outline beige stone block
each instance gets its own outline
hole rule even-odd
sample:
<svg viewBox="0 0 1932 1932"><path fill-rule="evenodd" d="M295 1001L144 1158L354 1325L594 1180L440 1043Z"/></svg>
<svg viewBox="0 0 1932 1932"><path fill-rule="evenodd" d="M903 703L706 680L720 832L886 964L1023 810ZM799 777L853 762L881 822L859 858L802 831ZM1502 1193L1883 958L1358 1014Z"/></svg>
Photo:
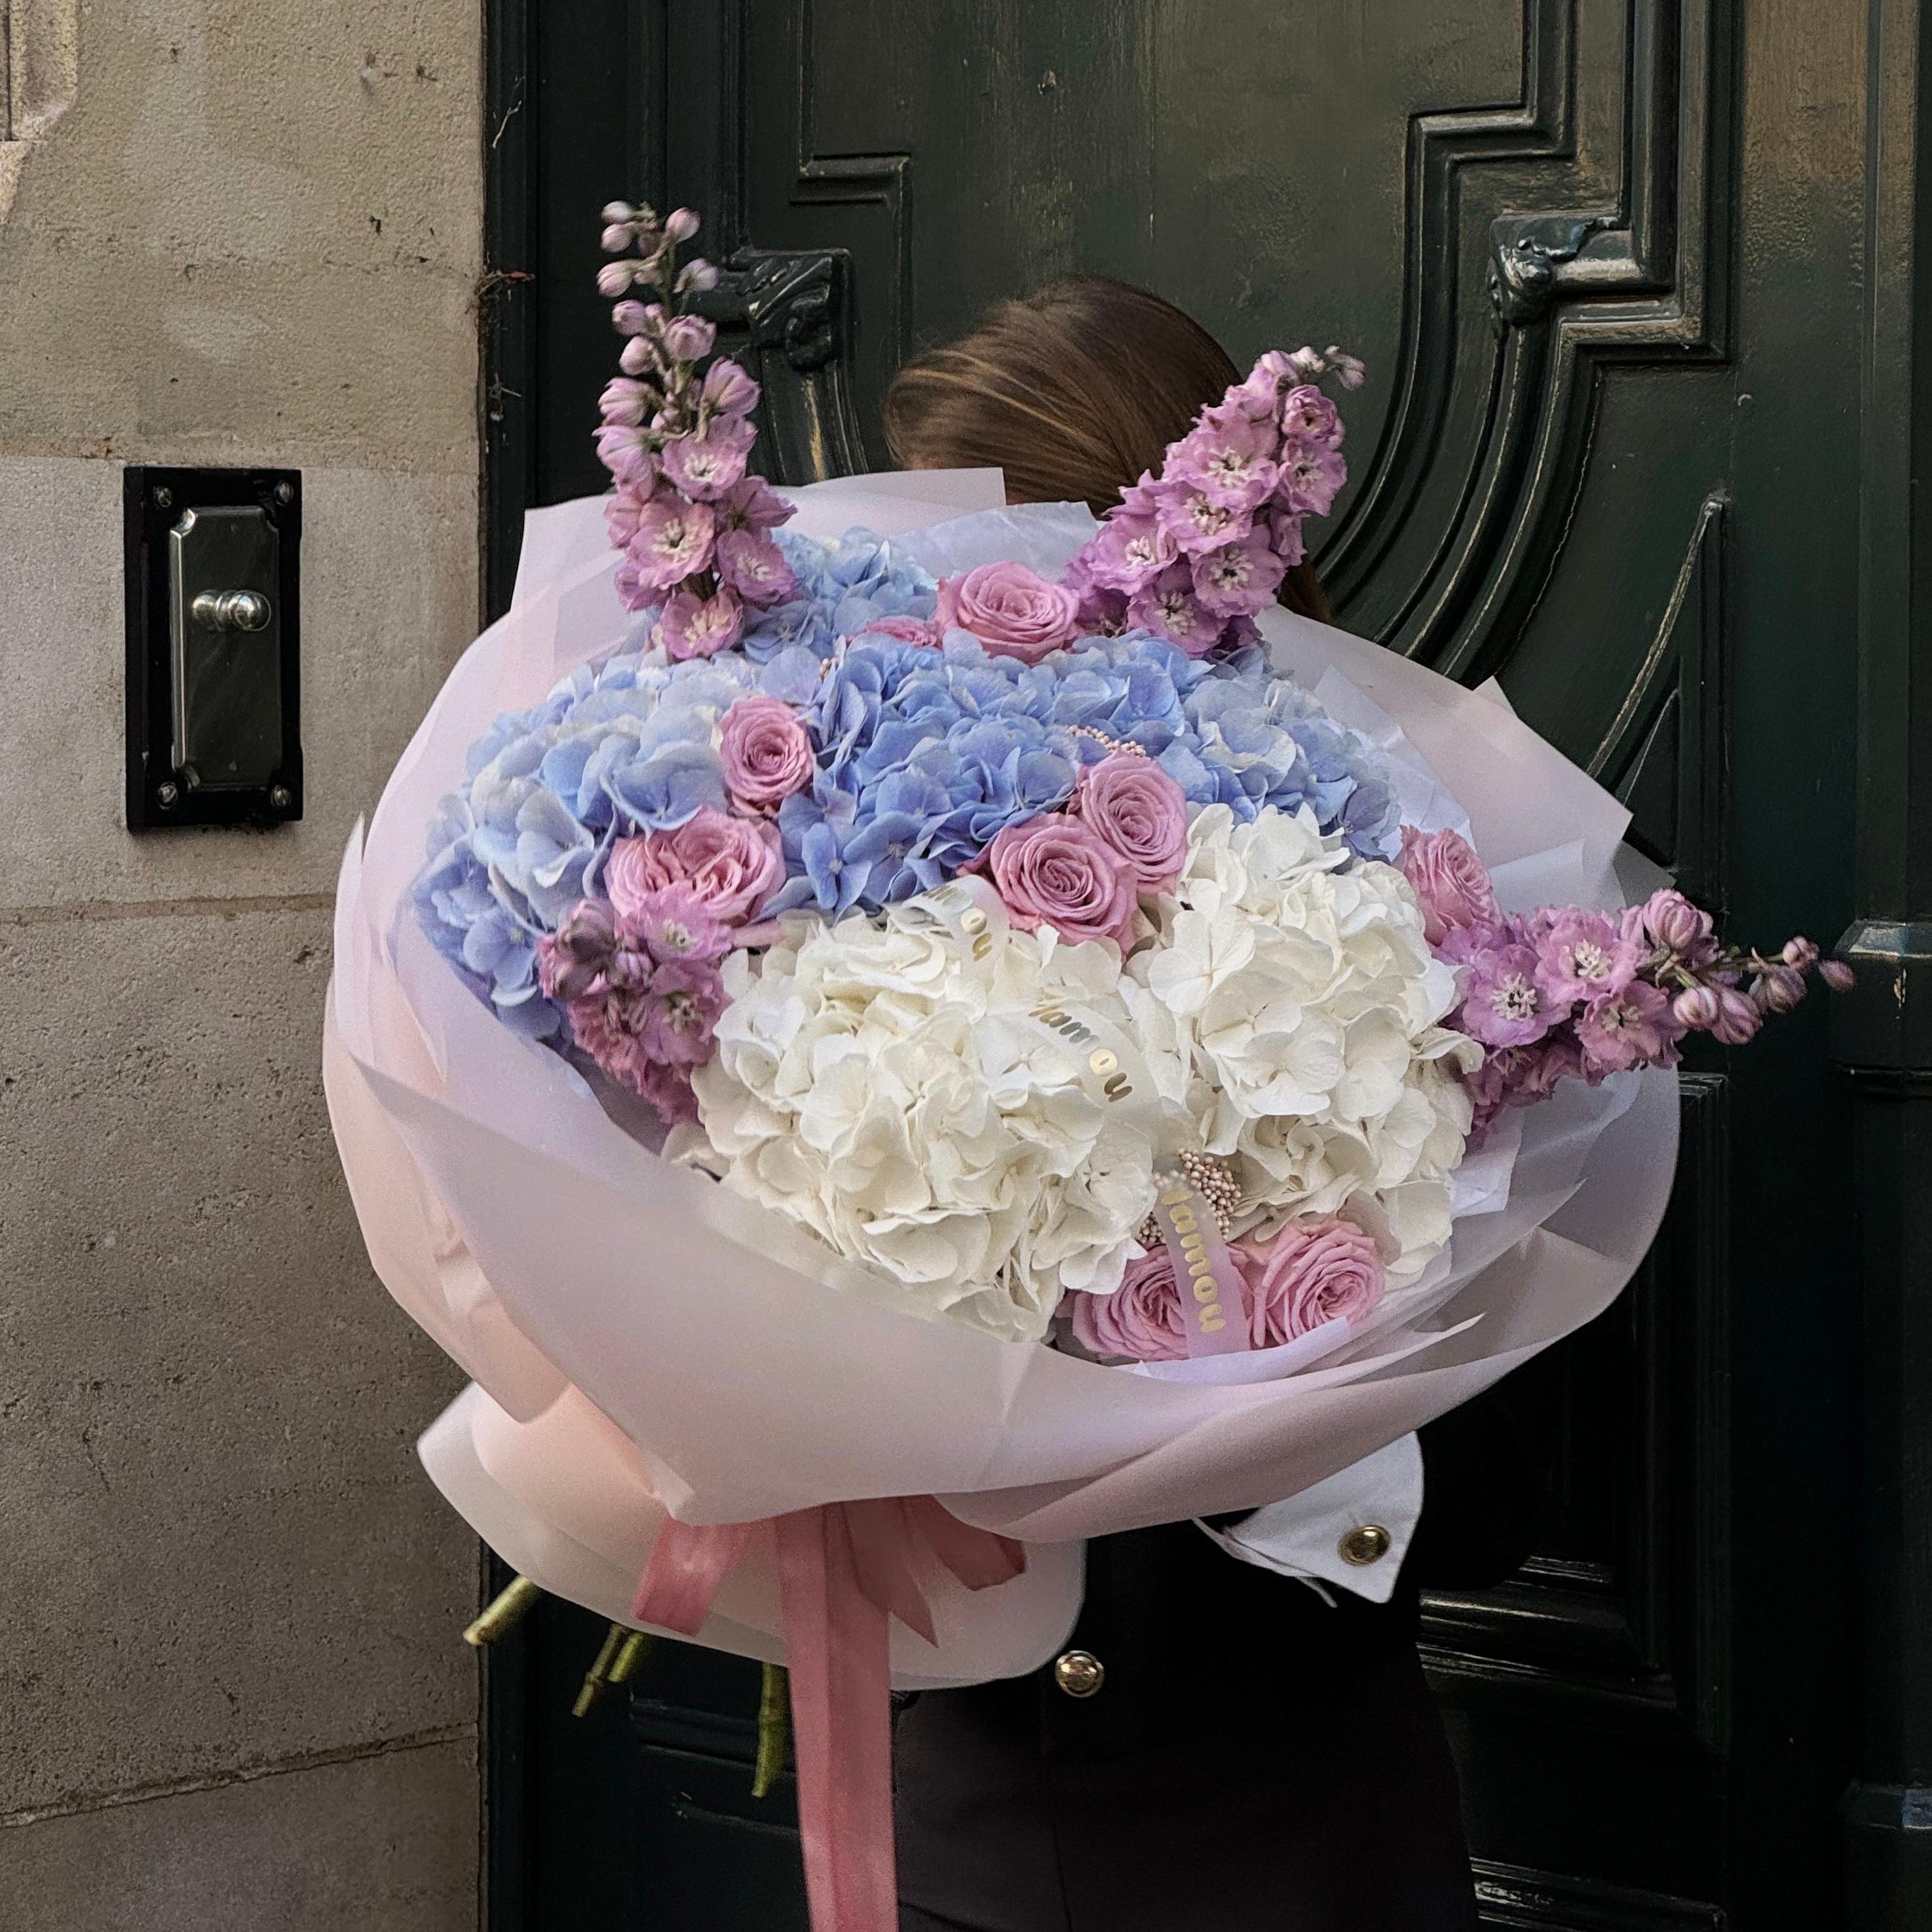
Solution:
<svg viewBox="0 0 1932 1932"><path fill-rule="evenodd" d="M0 447L12 452L114 454L126 460L260 460L265 448L304 466L363 464L448 472L475 444L477 280L482 269L480 9L456 0L395 7L380 0L322 0L301 7L244 0L98 0L82 10L72 105L22 162L11 214L0 228Z"/></svg>
<svg viewBox="0 0 1932 1932"><path fill-rule="evenodd" d="M412 1440L459 1384L454 1370L388 1300L370 1274L336 1161L319 1083L319 1030L329 946L325 912L257 911L0 923L0 1546L8 1567L0 1657L0 1815L87 1802L102 1796L472 1723L477 1671L459 1633L477 1595L477 1546L420 1472Z"/></svg>
<svg viewBox="0 0 1932 1932"><path fill-rule="evenodd" d="M0 906L61 905L254 895L286 896L329 891L354 820L373 807L390 768L477 624L476 492L473 478L356 470L309 470L304 476L302 700L306 797L304 820L268 832L219 827L131 835L124 829L124 650L120 466L82 458L0 458Z"/></svg>
<svg viewBox="0 0 1932 1932"><path fill-rule="evenodd" d="M159 1797L80 1814L0 1828L0 1917L10 1932L472 1932L476 1913L476 1803L473 1742L455 1741Z"/></svg>

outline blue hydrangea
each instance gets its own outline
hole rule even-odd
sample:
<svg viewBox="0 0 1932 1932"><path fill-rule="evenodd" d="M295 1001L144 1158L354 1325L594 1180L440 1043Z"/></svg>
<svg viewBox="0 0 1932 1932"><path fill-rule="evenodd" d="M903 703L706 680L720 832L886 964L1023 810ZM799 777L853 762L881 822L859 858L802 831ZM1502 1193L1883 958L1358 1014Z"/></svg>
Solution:
<svg viewBox="0 0 1932 1932"><path fill-rule="evenodd" d="M1111 742L1139 744L1197 804L1226 803L1244 820L1269 805L1292 812L1304 805L1361 856L1384 856L1395 830L1395 803L1368 742L1330 719L1295 685L1269 672L1258 650L1210 664L1148 633L1088 639L1034 665L988 652L966 632L952 632L938 652L880 637L850 642L827 670L808 713L820 752L814 788L788 800L778 816L789 874L774 909L876 908L937 885L982 851L1001 828L1065 804L1082 766L1106 756Z"/></svg>
<svg viewBox="0 0 1932 1932"><path fill-rule="evenodd" d="M874 909L938 886L982 850L1001 829L1066 803L1082 768L1122 742L1138 745L1198 804L1225 803L1244 820L1266 806L1308 809L1361 856L1386 856L1396 832L1396 806L1372 746L1326 715L1300 687L1270 672L1258 646L1209 662L1147 632L1085 639L1034 665L988 652L967 632L952 631L938 650L860 630L881 616L931 617L934 581L868 532L831 545L778 532L802 594L760 620L740 652L670 665L634 648L572 674L534 707L500 718L470 751L466 784L439 814L416 889L417 914L440 950L484 988L506 1018L535 1034L554 1034L561 1020L536 982L536 944L595 884L613 840L631 832L672 828L727 799L716 743L718 718L739 697L757 692L799 706L818 749L814 784L787 800L778 816L788 876L772 908Z"/></svg>
<svg viewBox="0 0 1932 1932"><path fill-rule="evenodd" d="M796 593L790 602L756 615L742 636L741 648L754 662L761 662L789 646L801 646L820 658L830 654L838 640L854 634L880 618L902 616L922 620L932 618L936 605L936 584L930 574L899 556L887 540L856 529L835 544L796 534L780 527L772 535L796 579Z"/></svg>
<svg viewBox="0 0 1932 1932"><path fill-rule="evenodd" d="M429 831L428 862L415 884L417 915L440 950L484 985L496 1006L538 1033L554 1031L557 1019L536 988L534 944L590 891L612 840L626 832L679 826L707 804L723 808L727 800L715 741L716 719L740 695L764 691L796 699L808 697L818 681L818 661L782 651L762 668L730 654L668 666L628 651L572 674L536 706L500 717L469 752L464 790L446 800Z"/></svg>

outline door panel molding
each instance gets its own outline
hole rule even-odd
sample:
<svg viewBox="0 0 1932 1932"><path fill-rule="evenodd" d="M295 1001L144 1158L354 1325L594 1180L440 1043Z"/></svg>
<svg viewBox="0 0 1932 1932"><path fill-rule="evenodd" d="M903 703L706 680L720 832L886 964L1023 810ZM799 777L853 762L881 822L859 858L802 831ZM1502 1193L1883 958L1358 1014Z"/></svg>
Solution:
<svg viewBox="0 0 1932 1932"><path fill-rule="evenodd" d="M1481 1923L1511 1932L1725 1932L1727 1916L1720 1906L1659 1894L1600 1885L1511 1865L1474 1860Z"/></svg>
<svg viewBox="0 0 1932 1932"><path fill-rule="evenodd" d="M1507 664L1553 570L1585 479L1602 370L1613 364L1718 364L1728 358L1733 23L1721 0L1629 0L1625 17L1620 194L1613 205L1577 206L1576 0L1528 0L1523 12L1523 86L1519 100L1502 107L1418 115L1410 125L1405 302L1397 390L1365 484L1319 561L1339 605L1387 644L1472 682ZM1542 207L1495 206L1522 199L1526 172ZM1480 260L1484 301L1465 294Z"/></svg>
<svg viewBox="0 0 1932 1932"><path fill-rule="evenodd" d="M1730 1490L1728 1386L1729 1081L1715 1074L1683 1076L1680 1161L1671 1205L1649 1258L1614 1311L1569 1347L1571 1426L1588 1438L1580 1448L1564 1444L1563 1490L1571 1489L1580 1459L1599 1456L1612 1430L1624 1446L1614 1512L1614 1546L1534 1556L1514 1579L1489 1592L1430 1594L1424 1605L1423 1654L1432 1682L1453 1702L1722 1750L1728 1735Z"/></svg>
<svg viewBox="0 0 1932 1932"><path fill-rule="evenodd" d="M1475 1702L1721 1750L1727 1734L1730 1446L1727 1409L1730 1115L1729 1079L1694 1072L1682 1078L1680 1163L1671 1207L1651 1256L1615 1312L1568 1346L1572 1412L1615 1431L1624 1447L1613 1508L1580 1503L1580 1466L1601 1453L1601 1436L1564 1445L1559 1485L1568 1545L1561 1556L1535 1556L1516 1577L1491 1591L1431 1596L1424 1614L1425 1658L1438 1687L1465 1704ZM1720 486L1700 502L1672 592L1624 699L1590 760L1591 773L1634 808L1633 837L1703 902L1720 910L1725 903L1732 728L1726 545L1730 496Z"/></svg>
<svg viewBox="0 0 1932 1932"><path fill-rule="evenodd" d="M815 0L797 0L795 118L796 170L790 198L792 206L802 208L878 207L884 212L890 226L891 260L894 266L887 286L889 322L886 332L895 364L904 360L910 350L911 232L908 214L913 156L902 151L840 154L820 152L814 124L814 89L818 75L814 52Z"/></svg>
<svg viewBox="0 0 1932 1932"><path fill-rule="evenodd" d="M1722 489L1711 491L1700 504L1684 556L1660 622L1623 704L1588 762L1588 770L1633 808L1631 841L1659 862L1675 870L1679 886L1722 920L1727 910L1724 854L1733 748L1729 686L1726 544L1730 497Z"/></svg>

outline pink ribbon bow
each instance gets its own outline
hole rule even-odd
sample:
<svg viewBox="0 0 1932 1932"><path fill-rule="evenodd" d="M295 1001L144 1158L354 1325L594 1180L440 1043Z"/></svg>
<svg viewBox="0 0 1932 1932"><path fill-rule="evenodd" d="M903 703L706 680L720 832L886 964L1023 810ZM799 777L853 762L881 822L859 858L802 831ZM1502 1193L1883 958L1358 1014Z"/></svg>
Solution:
<svg viewBox="0 0 1932 1932"><path fill-rule="evenodd" d="M752 1522L712 1526L667 1522L640 1581L632 1616L638 1622L696 1635L724 1579L760 1538L773 1539L790 1673L800 1818L808 1898L814 1932L896 1932L898 1911L892 1820L888 1616L934 1642L936 1632L918 1573L922 1558L934 1560L968 1588L979 1590L1013 1579L1026 1568L1022 1544L964 1524L928 1496L830 1504Z"/></svg>

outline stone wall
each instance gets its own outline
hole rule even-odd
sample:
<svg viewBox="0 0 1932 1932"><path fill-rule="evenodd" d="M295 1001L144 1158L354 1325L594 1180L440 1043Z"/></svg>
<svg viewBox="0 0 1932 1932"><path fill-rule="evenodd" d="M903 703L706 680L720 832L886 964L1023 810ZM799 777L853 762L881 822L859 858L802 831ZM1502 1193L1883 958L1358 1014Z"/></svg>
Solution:
<svg viewBox="0 0 1932 1932"><path fill-rule="evenodd" d="M480 8L458 0L0 0L0 1921L12 1932L274 1928L276 1932L442 1932L475 1923L476 1674L458 1633L477 1594L476 1547L417 1469L411 1439L454 1388L452 1372L386 1299L367 1267L332 1148L317 1072L332 878L344 842L478 617L476 292L481 260ZM129 835L122 825L122 464L142 461L294 465L304 471L304 822L274 832Z"/></svg>

